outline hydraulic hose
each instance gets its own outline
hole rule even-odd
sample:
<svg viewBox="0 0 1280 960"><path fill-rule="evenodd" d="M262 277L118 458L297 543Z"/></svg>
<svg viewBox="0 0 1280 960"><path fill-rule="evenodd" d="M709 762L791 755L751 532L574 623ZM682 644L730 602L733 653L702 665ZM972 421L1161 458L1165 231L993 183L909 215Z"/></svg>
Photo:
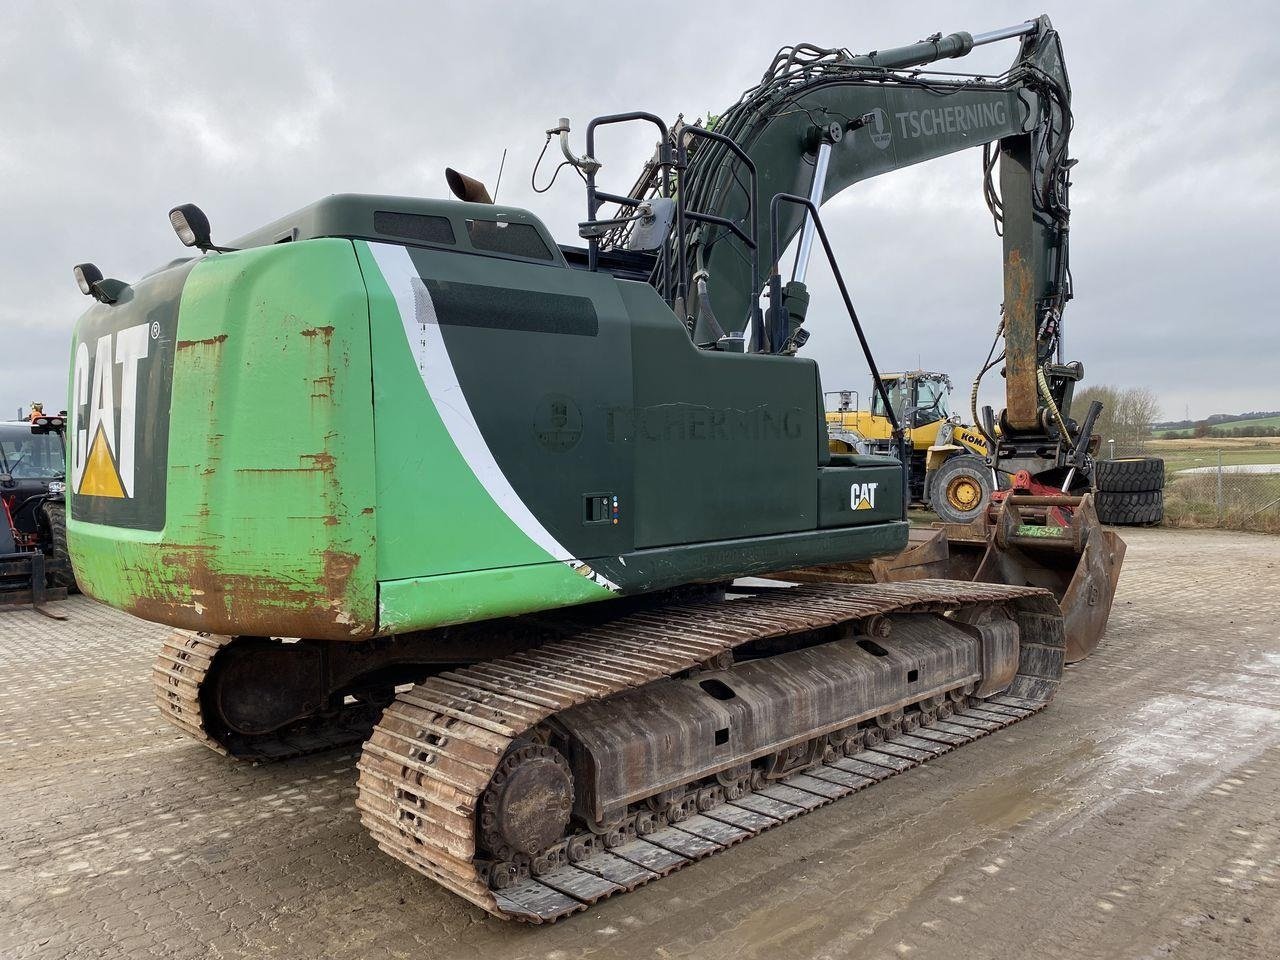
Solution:
<svg viewBox="0 0 1280 960"><path fill-rule="evenodd" d="M985 370L977 375L972 383L970 399L970 403L971 421L979 431L983 433L985 439L987 439L989 444L989 449L993 449L995 445L992 438L985 436L985 431L978 417L977 409L980 384Z"/></svg>
<svg viewBox="0 0 1280 960"><path fill-rule="evenodd" d="M1059 428L1063 439L1070 441L1070 432L1053 397L1046 377L1042 368L1037 368L1037 382L1042 398Z"/></svg>
<svg viewBox="0 0 1280 960"><path fill-rule="evenodd" d="M997 446L995 437L989 435L978 415L978 398L982 379L989 370L1003 359L1003 351L999 357L995 356L996 348L1005 328L1005 319L1002 311L993 343L986 362L974 379L971 387L970 404L971 422L982 435L987 442L989 450L994 452Z"/></svg>

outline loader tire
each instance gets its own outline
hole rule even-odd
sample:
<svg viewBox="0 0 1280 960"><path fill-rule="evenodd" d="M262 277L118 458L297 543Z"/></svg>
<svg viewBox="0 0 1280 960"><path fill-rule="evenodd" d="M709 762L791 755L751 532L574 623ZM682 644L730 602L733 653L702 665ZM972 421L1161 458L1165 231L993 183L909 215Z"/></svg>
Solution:
<svg viewBox="0 0 1280 960"><path fill-rule="evenodd" d="M1164 461L1159 458L1130 458L1124 459L1095 461L1095 475L1097 488L1100 492L1115 493L1127 493L1162 490L1165 482L1165 470Z"/></svg>
<svg viewBox="0 0 1280 960"><path fill-rule="evenodd" d="M934 474L929 489L929 506L944 523L969 523L983 514L990 502L993 486L990 470L980 458L968 454L949 458Z"/></svg>
<svg viewBox="0 0 1280 960"><path fill-rule="evenodd" d="M45 533L45 542L42 546L46 555L49 582L53 585L65 587L69 593L80 592L72 567L67 544L67 535L65 513L65 505L57 502L47 502L41 506L41 523Z"/></svg>
<svg viewBox="0 0 1280 960"><path fill-rule="evenodd" d="M1129 492L1099 491L1095 496L1095 506L1100 521L1106 524L1135 526L1156 524L1162 522L1164 514L1163 493L1158 490Z"/></svg>

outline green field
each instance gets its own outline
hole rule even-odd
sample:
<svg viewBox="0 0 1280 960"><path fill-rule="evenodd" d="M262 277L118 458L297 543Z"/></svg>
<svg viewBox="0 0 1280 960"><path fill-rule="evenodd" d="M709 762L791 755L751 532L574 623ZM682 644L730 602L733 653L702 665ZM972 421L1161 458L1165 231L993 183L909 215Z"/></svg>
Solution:
<svg viewBox="0 0 1280 960"><path fill-rule="evenodd" d="M1200 451L1173 451L1153 450L1151 455L1162 457L1166 463L1166 471L1171 474L1184 469L1196 467L1216 467L1218 463L1217 449ZM1250 464L1280 463L1280 448L1256 450L1239 450L1223 449L1221 462L1224 466Z"/></svg>
<svg viewBox="0 0 1280 960"><path fill-rule="evenodd" d="M1222 439L1205 438L1197 440L1153 441L1147 444L1146 455L1160 457L1165 460L1167 473L1171 476L1180 470L1197 467L1214 467L1219 463L1218 456L1221 450L1221 461L1224 466L1249 464L1280 463L1280 438Z"/></svg>
<svg viewBox="0 0 1280 960"><path fill-rule="evenodd" d="M1219 428L1231 430L1247 427L1260 427L1275 428L1280 427L1280 415L1267 417L1213 424L1213 428ZM1155 431L1155 437L1165 438L1171 432L1180 434L1193 428L1185 427Z"/></svg>

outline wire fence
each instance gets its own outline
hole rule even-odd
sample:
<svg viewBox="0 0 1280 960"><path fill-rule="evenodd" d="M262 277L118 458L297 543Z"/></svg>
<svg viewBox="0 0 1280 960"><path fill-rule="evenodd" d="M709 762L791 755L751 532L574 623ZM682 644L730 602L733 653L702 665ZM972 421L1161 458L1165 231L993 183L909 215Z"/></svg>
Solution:
<svg viewBox="0 0 1280 960"><path fill-rule="evenodd" d="M1244 450L1240 448L1170 451L1133 443L1115 452L1114 457L1163 456L1166 464L1166 481L1164 490L1165 522L1168 526L1189 527L1212 527L1272 533L1280 533L1280 447ZM1113 456L1105 444L1102 451L1104 456Z"/></svg>

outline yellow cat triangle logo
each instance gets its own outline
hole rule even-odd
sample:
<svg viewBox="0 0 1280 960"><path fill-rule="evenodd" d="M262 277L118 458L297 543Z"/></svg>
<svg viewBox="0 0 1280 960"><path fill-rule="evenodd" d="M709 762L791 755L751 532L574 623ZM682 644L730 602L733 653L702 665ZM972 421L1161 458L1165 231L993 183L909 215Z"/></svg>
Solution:
<svg viewBox="0 0 1280 960"><path fill-rule="evenodd" d="M856 511L861 510L875 510L876 491L879 484L877 481L868 483L851 483L850 496L851 508Z"/></svg>
<svg viewBox="0 0 1280 960"><path fill-rule="evenodd" d="M126 497L116 466L103 429L100 425L90 449L78 493L84 495L118 498Z"/></svg>

